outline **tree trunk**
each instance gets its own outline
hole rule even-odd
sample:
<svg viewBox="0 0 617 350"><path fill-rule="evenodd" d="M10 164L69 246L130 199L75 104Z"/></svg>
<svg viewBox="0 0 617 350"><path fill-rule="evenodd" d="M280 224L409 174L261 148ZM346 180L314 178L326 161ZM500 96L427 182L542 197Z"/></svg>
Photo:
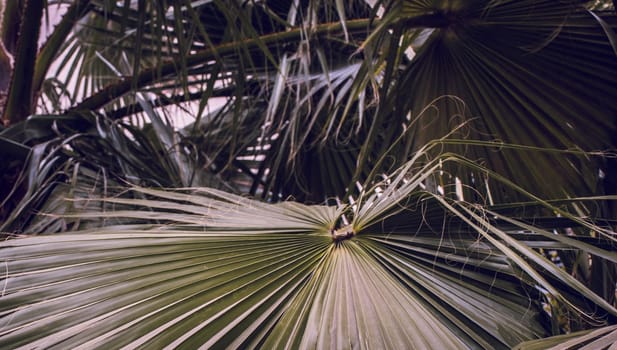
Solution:
<svg viewBox="0 0 617 350"><path fill-rule="evenodd" d="M0 117L3 113L11 77L12 67L12 58L10 54L6 48L4 44L5 31L5 23L3 15L7 7L4 5L4 1L0 0Z"/></svg>

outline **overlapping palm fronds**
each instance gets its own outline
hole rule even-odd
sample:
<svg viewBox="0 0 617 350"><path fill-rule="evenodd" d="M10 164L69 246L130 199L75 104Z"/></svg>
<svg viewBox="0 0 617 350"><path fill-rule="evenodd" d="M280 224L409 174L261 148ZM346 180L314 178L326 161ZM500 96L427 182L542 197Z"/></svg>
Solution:
<svg viewBox="0 0 617 350"><path fill-rule="evenodd" d="M609 2L528 0L256 1L104 1L82 0L48 4L66 11L34 60L22 60L3 119L8 127L0 129L0 166L4 178L19 185L2 192L2 234L10 239L0 244L0 347L105 348L111 347L362 348L499 348L551 346L560 341L605 343L614 338L612 326L574 338L534 339L617 322L615 299L616 155L617 138L615 13ZM22 35L3 28L2 40L8 43ZM12 4L11 11L27 11L26 2ZM33 45L24 45L21 56L32 55ZM38 102L18 105L23 96Z"/></svg>
<svg viewBox="0 0 617 350"><path fill-rule="evenodd" d="M61 220L68 226L83 229L62 234L10 240L2 243L4 264L3 293L0 304L3 326L0 336L2 346L109 347L183 347L216 346L278 348L289 347L393 347L404 346L509 348L523 341L540 337L561 326L557 314L587 322L607 322L617 318L616 309L532 249L551 244L567 249L584 249L616 263L616 253L571 239L564 240L512 217L500 223L495 219L503 216L480 207L422 190L426 178L442 176L440 167L411 162L367 193L351 207L309 206L291 202L269 204L207 188L165 191L134 187L130 190L138 196L76 200L100 203L95 212L84 208L64 217L46 216L49 222ZM604 228L572 216L569 223L605 232ZM513 231L527 231L529 242L511 237ZM462 160L446 155L431 164ZM555 317L552 321L542 307L543 303ZM605 238L614 244L614 237Z"/></svg>
<svg viewBox="0 0 617 350"><path fill-rule="evenodd" d="M291 197L316 201L354 191L355 183L368 177L367 168L387 172L401 165L414 150L465 122L461 137L552 148L603 151L614 147L611 137L615 132L612 80L617 71L610 39L613 13L592 13L577 0L555 7L552 2L478 1L454 5L441 1L399 1L378 3L374 9L361 2L344 5L333 3L321 8L312 3L241 4L212 1L167 4L147 1L139 4L93 3L70 9L61 29L82 18L64 46L48 45L64 52L54 73L68 76L64 82L49 83L63 89L48 90L47 99L78 114L105 107L107 117L121 119L144 109L133 93L138 92L168 116L179 113L178 105L198 120L187 140L200 142L189 146L204 158L204 166L244 174L252 193L261 193L272 199ZM613 166L575 160L569 157L549 157L537 162L522 153L484 152L482 148L450 146L454 150L528 183L529 189L537 193L546 189L533 184L546 173L555 182L550 195L557 198L595 193L598 167L605 173ZM216 97L224 98L225 109L209 112L209 101ZM459 174L459 178L471 186L473 174ZM306 165L319 159L330 165L321 167ZM109 68L123 62L120 76ZM250 155L261 160L249 163ZM331 185L318 185L326 178ZM269 147L278 151L259 152ZM382 18L370 17L379 12ZM503 196L494 194L496 202Z"/></svg>

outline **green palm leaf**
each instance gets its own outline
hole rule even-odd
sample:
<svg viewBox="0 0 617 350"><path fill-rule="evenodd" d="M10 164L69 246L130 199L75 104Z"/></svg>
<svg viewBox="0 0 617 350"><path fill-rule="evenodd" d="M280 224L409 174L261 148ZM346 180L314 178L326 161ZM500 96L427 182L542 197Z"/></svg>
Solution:
<svg viewBox="0 0 617 350"><path fill-rule="evenodd" d="M458 348L471 337L487 343L485 330L477 334L461 320L452 325L447 319L452 316L452 311L434 314L435 308L445 309L421 287L416 291L397 279L397 275L429 286L432 292L450 290L461 283L454 278L442 280L424 266L410 267L411 258L387 253L378 241L351 241L333 245L328 228L332 223L334 210L324 207L297 208L303 211L289 210L286 205L274 206L268 210L240 207L218 210L215 206L227 207L227 203L213 202L212 213L206 216L185 213L177 216L154 215L195 227L191 230L168 226L133 229L122 227L73 234L10 241L3 244L8 274L0 304L3 322L7 323L1 333L3 346L36 345L63 347L124 346L161 347L167 345L184 347L234 345L238 347L262 344L267 348L289 345L293 347L361 346L442 345L448 348ZM505 327L534 313L506 300L505 313L499 313ZM541 326L532 322L520 322L518 337L500 340L512 344L541 335ZM487 293L477 288L471 295L483 301ZM497 266L505 271L510 270L503 259ZM209 217L228 225L208 224ZM317 220L317 216L330 217L330 222ZM384 268L394 263L395 272ZM263 223L259 224L257 213L263 215ZM316 218L305 214L307 210L315 213ZM505 300L494 295L497 304ZM143 213L135 211L134 216L144 217ZM384 258L401 260L378 262ZM230 214L222 218L217 215L223 212ZM276 218L287 220L276 225ZM427 338L417 337L418 331ZM500 288L513 288L510 284Z"/></svg>
<svg viewBox="0 0 617 350"><path fill-rule="evenodd" d="M514 348L517 350L547 350L545 349L555 350L567 348L609 350L613 349L617 343L617 326L612 325L595 330L580 331L570 334L546 338L545 339L525 342Z"/></svg>
<svg viewBox="0 0 617 350"><path fill-rule="evenodd" d="M546 296L572 311L591 305L603 309L609 320L617 316L617 311L556 268L537 268L538 255L491 224L484 215L465 212L465 206L431 196L432 216L408 203L426 203L424 192L410 180L409 165L396 174L375 193L369 193L356 210L346 238L332 236L352 213L345 207L309 206L291 202L269 204L207 188L167 191L133 188L133 192L143 199L119 197L105 199L101 211L83 211L58 219L90 228L64 234L11 240L1 243L5 269L0 307L2 347L40 346L64 348L123 347L236 347L251 348L410 347L456 348L467 347L505 348L546 335L541 304ZM615 254L599 250L603 256L617 262ZM512 219L509 223L522 228L530 228ZM539 284L549 292L533 287Z"/></svg>
<svg viewBox="0 0 617 350"><path fill-rule="evenodd" d="M478 1L460 2L430 1L402 1L402 17L428 13L444 16L448 21L446 26L434 29L424 45L418 48L416 56L402 74L393 92L391 103L399 112L397 122L407 113L418 121L409 135L411 148L420 148L433 138L440 137L457 125L467 123L459 132L462 137L500 141L525 145L563 149L606 150L614 148L611 135L616 133L614 96L607 98L614 93L614 78L617 74L617 61L605 29L614 21L614 13L598 14L608 22L603 24L575 0L555 7L552 1ZM490 168L514 178L534 193L545 193L549 197L559 198L565 195L590 195L596 190L595 174L599 164L575 161L566 157L557 157L505 152L494 153L464 146L452 148L459 154L467 154L473 159L480 159ZM540 178L552 178L551 188L541 185ZM402 95L397 91L411 91L410 95Z"/></svg>

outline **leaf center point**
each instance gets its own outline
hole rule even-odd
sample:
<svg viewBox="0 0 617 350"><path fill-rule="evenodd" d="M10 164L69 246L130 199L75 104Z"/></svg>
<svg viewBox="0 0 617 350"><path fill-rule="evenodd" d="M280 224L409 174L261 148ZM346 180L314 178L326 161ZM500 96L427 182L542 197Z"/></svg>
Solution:
<svg viewBox="0 0 617 350"><path fill-rule="evenodd" d="M351 238L356 235L351 224L344 226L337 229L333 229L330 231L332 238L335 243L338 243L344 240L352 239Z"/></svg>

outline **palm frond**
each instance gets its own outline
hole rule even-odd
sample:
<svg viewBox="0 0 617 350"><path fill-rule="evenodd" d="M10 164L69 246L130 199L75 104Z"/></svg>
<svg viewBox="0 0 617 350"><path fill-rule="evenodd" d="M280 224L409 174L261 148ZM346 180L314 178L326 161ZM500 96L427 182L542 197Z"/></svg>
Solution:
<svg viewBox="0 0 617 350"><path fill-rule="evenodd" d="M481 208L422 191L421 181L409 181L413 167L408 165L366 194L354 207L312 206L290 202L268 204L206 187L169 191L132 187L132 194L101 199L79 199L75 202L101 203L70 214L46 219L64 221L67 226L83 229L63 234L10 240L1 243L6 269L0 315L5 325L0 334L0 344L13 346L102 347L220 346L281 348L286 347L343 347L434 346L452 348L471 346L505 348L549 334L558 324L548 316L541 305L550 305L551 314L577 315L591 323L617 319L617 310L502 228ZM576 240L558 240L543 231L533 241L557 241L569 248L587 248ZM592 252L617 263L616 254L593 246ZM533 227L510 218L507 226L529 231ZM423 173L437 175L439 170L428 168ZM343 238L334 232L350 230ZM351 228L343 227L352 216ZM426 205L428 212L417 207Z"/></svg>
<svg viewBox="0 0 617 350"><path fill-rule="evenodd" d="M412 91L412 95L393 93L390 104L397 107L399 123L405 115L420 119L410 134L408 144L414 149L421 147L428 141L462 123L469 123L461 131L461 136L476 139L495 140L525 145L565 149L602 150L612 149L611 136L616 130L614 106L594 92L612 93L613 77L617 72L615 54L600 23L575 1L558 7L547 1L477 1L450 8L447 2L436 1L431 5L412 2L402 3L422 7L426 11L436 11L454 19L447 27L435 29L409 65L402 73L395 91ZM567 195L589 195L595 192L598 163L579 162L566 157L541 156L532 160L527 154L485 153L478 149L456 148L455 152L481 160L490 168L529 184L530 191L558 198ZM537 185L540 178L551 178L554 185L549 188ZM613 13L599 14L608 23L614 23ZM433 107L427 111L427 104Z"/></svg>
<svg viewBox="0 0 617 350"><path fill-rule="evenodd" d="M589 330L532 341L525 342L515 347L514 350L543 350L547 349L554 350L568 348L582 348L603 350L606 349L611 349L617 342L617 326L609 326L595 330Z"/></svg>
<svg viewBox="0 0 617 350"><path fill-rule="evenodd" d="M8 239L0 244L0 347L103 348L221 347L252 348L498 348L556 346L557 342L603 346L615 337L611 327L584 334L575 331L617 322L614 291L617 266L614 206L615 120L615 13L590 9L607 8L607 2L526 0L274 1L104 1L74 1L26 77L45 90L38 108L51 111L0 129L1 159L17 160L2 169L25 168L4 203L1 231ZM170 121L180 113L195 121L182 127ZM543 337L572 332L572 337L533 341Z"/></svg>

